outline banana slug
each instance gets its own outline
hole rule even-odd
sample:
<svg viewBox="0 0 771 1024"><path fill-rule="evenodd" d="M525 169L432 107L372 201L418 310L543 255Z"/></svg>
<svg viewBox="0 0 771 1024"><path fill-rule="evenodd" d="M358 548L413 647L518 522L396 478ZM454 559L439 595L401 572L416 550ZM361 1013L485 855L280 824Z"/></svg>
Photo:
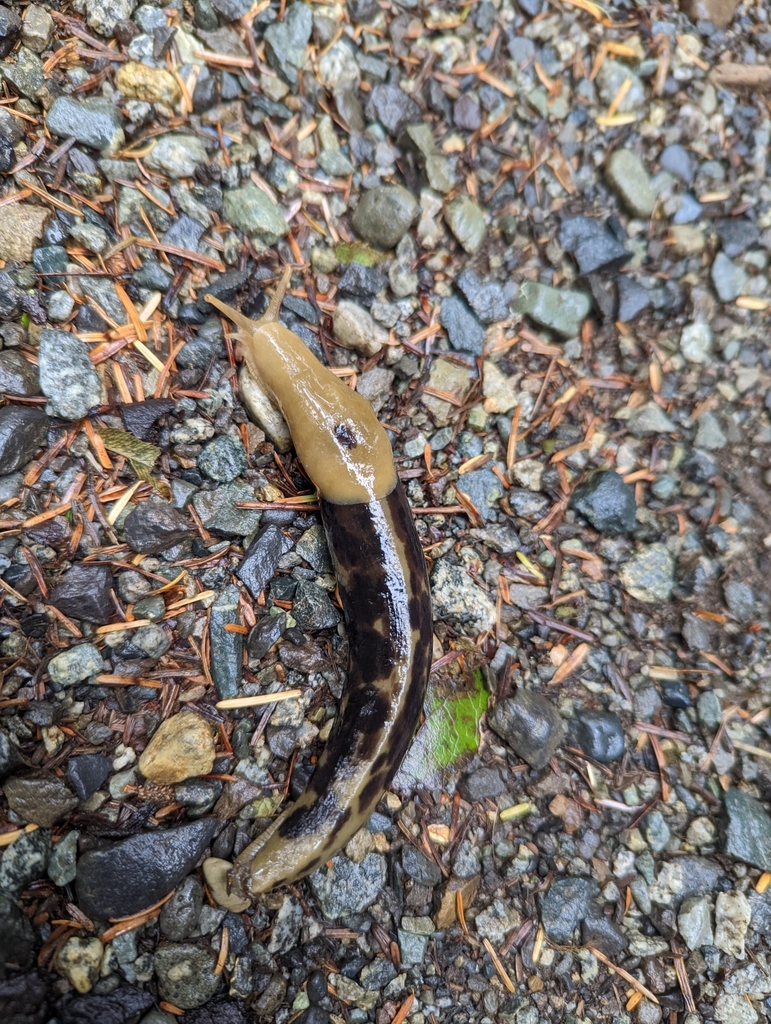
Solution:
<svg viewBox="0 0 771 1024"><path fill-rule="evenodd" d="M299 879L331 859L366 822L403 759L421 711L431 663L432 643L431 603L425 562L406 495L396 474L390 443L369 402L344 384L319 361L296 335L278 322L278 313L292 271L288 267L264 316L255 323L209 294L205 298L238 326L247 369L273 399L286 419L297 455L319 493L321 515L337 579L349 641L347 679L333 730L304 793L238 856L234 864L211 857L204 865L204 874L217 901L231 909L243 909L256 894Z"/></svg>

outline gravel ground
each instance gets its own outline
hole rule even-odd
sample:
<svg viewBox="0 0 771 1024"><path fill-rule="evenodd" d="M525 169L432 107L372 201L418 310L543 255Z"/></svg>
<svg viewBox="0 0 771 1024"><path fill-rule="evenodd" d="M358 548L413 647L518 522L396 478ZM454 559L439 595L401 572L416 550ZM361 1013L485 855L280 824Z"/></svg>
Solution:
<svg viewBox="0 0 771 1024"><path fill-rule="evenodd" d="M247 1024L383 1024L601 1022L753 1024L771 1013L771 674L771 389L769 254L771 250L771 23L763 0L681 0L680 6L565 0L313 2L57 0L0 5L0 1019L11 1024ZM239 368L238 340L203 297L209 291L257 319L284 265L296 268L281 320L371 403L389 432L429 564L434 608L434 668L423 722L401 772L367 825L328 866L238 915L216 906L199 870L205 854L232 859L304 785L335 717L348 651L324 534L282 418ZM261 698L237 712L216 705L234 696Z"/></svg>

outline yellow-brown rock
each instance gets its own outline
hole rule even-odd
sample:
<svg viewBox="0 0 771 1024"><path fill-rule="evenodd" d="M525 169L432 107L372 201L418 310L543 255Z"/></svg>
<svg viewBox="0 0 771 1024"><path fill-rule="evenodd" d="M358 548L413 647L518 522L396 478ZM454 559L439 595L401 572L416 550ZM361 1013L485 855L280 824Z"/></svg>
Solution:
<svg viewBox="0 0 771 1024"><path fill-rule="evenodd" d="M174 76L163 68L154 68L135 62L127 62L118 68L115 74L115 85L127 98L151 102L159 102L172 107L181 98L181 90Z"/></svg>
<svg viewBox="0 0 771 1024"><path fill-rule="evenodd" d="M44 228L51 215L51 209L37 205L20 202L5 206L0 217L0 259L10 261L31 262L32 253L43 233Z"/></svg>
<svg viewBox="0 0 771 1024"><path fill-rule="evenodd" d="M721 29L726 27L732 20L739 0L685 0L681 5L681 11L694 22L699 20L708 21Z"/></svg>
<svg viewBox="0 0 771 1024"><path fill-rule="evenodd" d="M162 723L151 739L139 760L139 769L148 780L159 785L171 785L189 778L209 773L213 767L215 756L214 739L209 725L202 717L192 712L186 711L176 715Z"/></svg>

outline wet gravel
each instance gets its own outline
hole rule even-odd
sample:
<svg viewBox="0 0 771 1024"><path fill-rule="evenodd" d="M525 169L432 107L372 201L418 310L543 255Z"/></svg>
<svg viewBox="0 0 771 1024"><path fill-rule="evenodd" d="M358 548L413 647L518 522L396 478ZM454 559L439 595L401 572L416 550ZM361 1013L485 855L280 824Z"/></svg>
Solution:
<svg viewBox="0 0 771 1024"><path fill-rule="evenodd" d="M770 1014L771 856L769 689L771 438L769 95L771 27L765 5L721 0L645 5L483 0L470 4L201 1L167 8L134 0L0 4L0 1020L7 1022L364 1024L612 1021L753 1024ZM344 681L348 645L318 510L279 412L240 366L239 338L204 298L208 292L258 319L285 264L295 267L281 320L372 405L389 434L429 565L434 615L434 671L415 749L367 825L324 868L242 911L220 907L203 881L203 857L234 858L304 786L332 727ZM232 711L215 705L228 697L261 697L262 703Z"/></svg>

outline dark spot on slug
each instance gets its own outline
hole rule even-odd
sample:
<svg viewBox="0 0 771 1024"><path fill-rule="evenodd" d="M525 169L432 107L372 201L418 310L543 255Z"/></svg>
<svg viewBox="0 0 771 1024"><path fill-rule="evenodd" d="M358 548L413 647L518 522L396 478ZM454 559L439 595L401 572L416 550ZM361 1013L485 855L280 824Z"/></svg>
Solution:
<svg viewBox="0 0 771 1024"><path fill-rule="evenodd" d="M398 762L393 765L389 762L381 767L379 771L373 771L359 794L358 814L362 815L375 805L385 790L392 775L398 766Z"/></svg>
<svg viewBox="0 0 771 1024"><path fill-rule="evenodd" d="M277 831L282 838L291 839L296 839L315 833L333 817L338 808L337 797L333 791L328 790L324 793L320 793L317 801L311 807L299 807L282 822Z"/></svg>
<svg viewBox="0 0 771 1024"><path fill-rule="evenodd" d="M425 601L421 593L414 592L410 595L409 602L409 615L410 627L414 630L419 630L425 617Z"/></svg>
<svg viewBox="0 0 771 1024"><path fill-rule="evenodd" d="M358 441L348 426L344 423L340 423L335 428L335 435L337 439L345 448L352 449L357 447Z"/></svg>
<svg viewBox="0 0 771 1024"><path fill-rule="evenodd" d="M368 689L380 679L390 674L395 654L393 643L390 637L368 623L352 620L349 629L349 643L352 654L352 664L355 664L357 678ZM369 693L365 698L369 700Z"/></svg>

